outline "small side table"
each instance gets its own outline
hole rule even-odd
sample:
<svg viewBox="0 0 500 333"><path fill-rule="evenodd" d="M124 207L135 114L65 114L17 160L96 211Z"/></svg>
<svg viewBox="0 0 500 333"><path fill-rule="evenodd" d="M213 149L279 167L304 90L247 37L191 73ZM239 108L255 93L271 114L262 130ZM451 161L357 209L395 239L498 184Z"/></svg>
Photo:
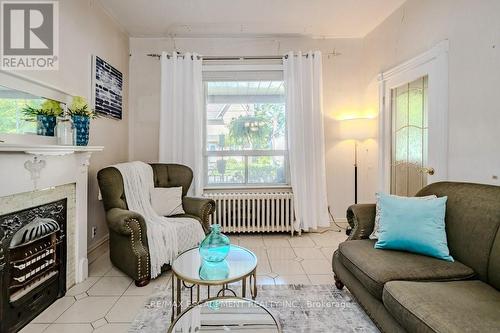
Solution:
<svg viewBox="0 0 500 333"><path fill-rule="evenodd" d="M172 265L172 314L171 318L172 322L182 312L182 286L190 290L190 305L200 302L200 286L207 286L207 299L213 297L226 296L226 293L230 293L237 297L236 292L229 288L230 283L241 281L242 285L241 297L245 298L248 284L252 299L255 299L257 295L257 284L256 280L257 258L255 254L248 249L235 245L231 245L229 253L226 259L228 270L228 275L225 279L219 280L211 280L203 279L200 275L200 269L202 264L202 260L197 247L185 251L177 256ZM215 286L223 286L212 297L210 288ZM194 290L196 290L196 298L194 295Z"/></svg>

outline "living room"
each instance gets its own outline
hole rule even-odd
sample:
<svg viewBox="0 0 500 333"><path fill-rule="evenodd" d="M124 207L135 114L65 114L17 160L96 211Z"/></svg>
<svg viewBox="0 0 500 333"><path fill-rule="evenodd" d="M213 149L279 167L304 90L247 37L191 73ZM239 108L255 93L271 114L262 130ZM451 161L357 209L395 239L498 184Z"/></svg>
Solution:
<svg viewBox="0 0 500 333"><path fill-rule="evenodd" d="M327 0L183 1L86 0L34 1L2 1L0 98L0 332L500 332L500 155L498 151L500 115L494 103L500 81L500 2L496 0Z"/></svg>

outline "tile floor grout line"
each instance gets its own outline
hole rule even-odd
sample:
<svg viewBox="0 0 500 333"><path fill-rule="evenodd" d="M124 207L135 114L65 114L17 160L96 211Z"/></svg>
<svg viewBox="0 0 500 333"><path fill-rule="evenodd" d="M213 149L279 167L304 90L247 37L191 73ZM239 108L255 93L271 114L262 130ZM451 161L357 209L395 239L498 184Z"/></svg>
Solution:
<svg viewBox="0 0 500 333"><path fill-rule="evenodd" d="M72 322L70 323L55 323L49 324L49 326L52 325L74 325L72 324L78 325L87 324L91 326L92 326L92 323L88 322Z"/></svg>
<svg viewBox="0 0 500 333"><path fill-rule="evenodd" d="M99 276L97 280L89 286L85 292L80 293L76 295L72 295L75 297L84 293L87 293L88 297L89 296L87 292L104 276ZM70 288L70 289L65 292L67 292L79 284L81 283L74 283L76 284ZM90 276L86 278L90 278ZM94 276L92 277L97 277L95 276ZM64 297L67 295L63 296ZM84 282L80 282L82 283Z"/></svg>
<svg viewBox="0 0 500 333"><path fill-rule="evenodd" d="M135 282L132 280L129 284L124 290L122 293L117 299L114 303L104 315L104 316L100 318L104 318L107 321L106 317L109 313L119 301L123 296L126 291L131 285L131 284Z"/></svg>
<svg viewBox="0 0 500 333"><path fill-rule="evenodd" d="M76 296L64 296L56 300L56 301L61 300L65 297L72 297L74 301L71 305L58 316L52 322L48 323L49 324L48 325L42 332L46 330L50 325L54 324L57 320L58 319L78 301L76 298ZM48 309L48 308L41 312L40 315L45 311ZM47 323L43 323L43 324L47 324ZM51 304L55 304L55 302L54 303Z"/></svg>
<svg viewBox="0 0 500 333"><path fill-rule="evenodd" d="M268 262L271 271L270 274L273 274L279 276L276 272L273 271L273 266L272 268L270 257L266 247L265 246L264 240L262 238L262 240L264 244L264 248ZM276 281L274 277L272 277L268 276L273 280L273 284L276 285Z"/></svg>
<svg viewBox="0 0 500 333"><path fill-rule="evenodd" d="M78 300L76 299L76 295L74 296L68 296L69 297L73 297L75 301L65 310L53 321L43 330L42 329L42 333L50 327L51 325L56 324L56 321L65 313L74 305L80 300ZM92 286L103 278L105 276L100 276ZM92 297L86 292L92 287L89 287L85 293L87 293L88 296L86 297ZM61 299L66 296L64 296L59 299ZM90 325L92 326L91 323ZM76 287L76 284L75 285Z"/></svg>
<svg viewBox="0 0 500 333"><path fill-rule="evenodd" d="M113 295L89 295L88 292L92 287L105 277L105 275L101 275L103 276L98 276L99 278L96 282L89 287L85 293L87 293L88 297L112 297L117 297L117 300L113 304L109 310L105 313L103 317L98 318L97 320L104 318L107 322L107 320L105 317L123 295L123 292L121 296ZM72 307L80 300L76 300L76 296L67 296L69 297L73 297L75 301L73 304L72 304L65 310L53 321L41 332L43 332L48 329L51 325L67 324L71 325L72 324L88 324L93 328L92 322L87 322L65 323L56 323L57 320ZM132 282L126 287L126 291L130 286ZM107 274L110 270L111 272L111 267L106 273L103 274ZM85 297L81 299L83 299L88 298L86 297Z"/></svg>
<svg viewBox="0 0 500 333"><path fill-rule="evenodd" d="M84 322L68 323L57 323L53 322L53 323L48 324L48 326L44 328L41 332L42 333L46 331L48 329L53 325L87 325L91 327L93 330L93 327L91 323ZM31 325L29 324L24 327Z"/></svg>

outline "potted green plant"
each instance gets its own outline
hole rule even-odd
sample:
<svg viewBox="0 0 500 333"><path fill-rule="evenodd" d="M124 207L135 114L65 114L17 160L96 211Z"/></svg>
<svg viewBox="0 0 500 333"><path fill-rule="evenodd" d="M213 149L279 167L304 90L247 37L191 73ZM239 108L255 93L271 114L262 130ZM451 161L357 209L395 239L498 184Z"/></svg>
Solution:
<svg viewBox="0 0 500 333"><path fill-rule="evenodd" d="M33 107L28 105L23 109L23 113L28 116L35 118L37 122L37 134L47 136L54 136L54 129L56 125L56 117L62 114L63 110L59 102L52 100L48 99L38 108Z"/></svg>
<svg viewBox="0 0 500 333"><path fill-rule="evenodd" d="M75 129L75 144L78 146L87 146L89 139L90 119L93 119L97 117L95 111L90 108L87 101L84 97L78 96L74 96L71 105L68 109L68 113L71 115Z"/></svg>

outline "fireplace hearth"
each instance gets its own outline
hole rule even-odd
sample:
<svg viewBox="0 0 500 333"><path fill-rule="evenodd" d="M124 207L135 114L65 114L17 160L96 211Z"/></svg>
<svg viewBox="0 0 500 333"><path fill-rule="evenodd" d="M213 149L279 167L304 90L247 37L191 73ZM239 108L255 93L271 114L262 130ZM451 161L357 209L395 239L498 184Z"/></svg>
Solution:
<svg viewBox="0 0 500 333"><path fill-rule="evenodd" d="M17 332L51 304L58 298L64 296L66 289L66 236L67 214L67 198L49 203L0 216L0 333Z"/></svg>

